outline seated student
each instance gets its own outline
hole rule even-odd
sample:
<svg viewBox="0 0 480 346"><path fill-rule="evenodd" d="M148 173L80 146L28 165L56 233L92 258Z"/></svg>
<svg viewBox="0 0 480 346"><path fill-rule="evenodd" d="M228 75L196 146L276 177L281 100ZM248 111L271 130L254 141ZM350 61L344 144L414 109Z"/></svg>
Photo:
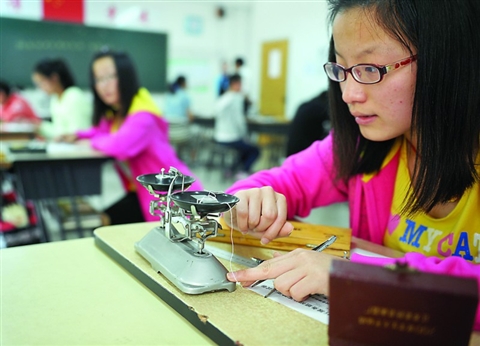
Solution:
<svg viewBox="0 0 480 346"><path fill-rule="evenodd" d="M241 77L237 74L230 76L228 91L221 95L216 105L214 132L214 137L215 141L221 144L232 148L238 151L240 156L237 166L241 167L237 177L245 177L251 173L251 167L257 159L260 153L258 148L247 141L248 130L246 120L243 111L244 96L241 92Z"/></svg>
<svg viewBox="0 0 480 346"><path fill-rule="evenodd" d="M104 211L110 217L110 224L119 224L148 221L158 221L160 217L151 215L149 211L150 202L154 197L135 178L140 175L160 173L163 167L166 173L170 167L176 167L183 175L194 176L185 164L179 160L168 140L168 124L161 115L159 110L147 89L140 86L132 60L126 53L107 50L102 50L94 55L91 65L91 81L94 103L93 127L62 138L66 141L73 141L79 139L89 139L92 147L108 155L116 158L118 171L128 192L125 197ZM197 180L189 190L203 190L202 184Z"/></svg>
<svg viewBox="0 0 480 346"><path fill-rule="evenodd" d="M170 87L170 93L166 97L165 109L164 113L166 118L170 121L177 121L188 122L193 120L193 115L191 111L191 102L186 90L187 86L187 82L185 76L179 76L175 81Z"/></svg>
<svg viewBox="0 0 480 346"><path fill-rule="evenodd" d="M50 107L51 122L43 121L39 129L39 134L48 139L54 139L59 136L67 134L71 134L78 130L89 128L92 123L92 112L91 103L81 89L75 85L73 76L69 68L63 59L51 59L47 58L40 61L35 65L32 77L34 84L51 96Z"/></svg>
<svg viewBox="0 0 480 346"><path fill-rule="evenodd" d="M170 86L170 93L166 94L164 115L169 124L169 133L170 143L174 146L178 156L184 160L191 160L193 151L191 145L192 136L190 124L194 119L193 114L191 111L191 100L186 90L187 88L187 82L185 76L179 76Z"/></svg>
<svg viewBox="0 0 480 346"><path fill-rule="evenodd" d="M240 199L232 216L239 231L257 236L264 245L277 237L289 236L293 228L288 221L296 216L305 217L315 208L339 202L349 201L352 235L405 253L404 263L420 271L473 278L480 284L480 115L480 34L480 2L476 0L453 1L449 0L427 1L403 0L380 1L348 0L329 0L331 7L332 35L329 62L324 65L330 81L330 95L333 129L329 136L297 154L288 157L281 167L259 172L227 189L227 193L235 193ZM312 293L328 294L330 265L333 257L323 253L298 249L285 255L275 257L254 268L227 274L231 281L239 280L246 286L259 279L274 279L275 288L285 295L300 301ZM351 261L381 265L393 263L394 259L368 257L353 253ZM480 309L478 309L474 329L480 330Z"/></svg>
<svg viewBox="0 0 480 346"><path fill-rule="evenodd" d="M324 91L312 99L300 105L289 127L289 131L286 151L286 155L289 156L308 148L314 141L323 139L327 136L330 128L330 119L328 113L328 91Z"/></svg>
<svg viewBox="0 0 480 346"><path fill-rule="evenodd" d="M28 103L22 96L17 93L12 92L10 87L8 83L4 81L0 81L0 122L16 122L38 124L42 121L35 113L31 107Z"/></svg>
<svg viewBox="0 0 480 346"><path fill-rule="evenodd" d="M245 116L247 116L252 105L252 102L250 98L251 88L252 87L251 82L251 78L249 69L245 66L245 62L243 58L239 57L234 60L234 74L238 74L242 81L242 88L241 92L242 92L244 98L243 103L243 112Z"/></svg>

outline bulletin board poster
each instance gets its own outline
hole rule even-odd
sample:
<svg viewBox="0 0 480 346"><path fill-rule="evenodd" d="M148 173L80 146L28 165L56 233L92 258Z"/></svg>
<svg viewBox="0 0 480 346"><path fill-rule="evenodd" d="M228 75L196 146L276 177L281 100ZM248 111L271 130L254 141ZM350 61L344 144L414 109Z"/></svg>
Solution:
<svg viewBox="0 0 480 346"><path fill-rule="evenodd" d="M153 92L164 92L167 88L166 74L167 70L167 34L159 33L87 26L80 24L27 20L0 17L0 77L13 85L20 87L32 87L31 75L35 64L40 60L46 58L61 58L65 59L73 73L77 85L82 88L89 88L89 68L93 54L104 47L127 52L135 63L139 77L141 85Z"/></svg>
<svg viewBox="0 0 480 346"><path fill-rule="evenodd" d="M183 76L187 78L188 84L188 88L191 92L200 93L208 93L210 90L213 83L212 78L215 74L213 69L211 60L198 58L198 59L190 58L192 59L184 58L173 58L168 61L168 69L171 81L175 80L179 76Z"/></svg>

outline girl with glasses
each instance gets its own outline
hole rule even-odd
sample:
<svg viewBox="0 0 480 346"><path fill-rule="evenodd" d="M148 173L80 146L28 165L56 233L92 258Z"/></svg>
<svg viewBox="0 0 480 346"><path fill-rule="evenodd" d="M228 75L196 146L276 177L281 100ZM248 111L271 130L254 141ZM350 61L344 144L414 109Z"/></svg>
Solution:
<svg viewBox="0 0 480 346"><path fill-rule="evenodd" d="M288 221L296 216L305 217L315 208L339 202L349 202L351 235L406 253L403 259L408 265L421 271L476 278L480 282L480 152L480 34L480 3L476 0L329 0L332 31L329 60L324 68L330 80L329 97L332 131L327 138L288 158L281 167L256 173L247 179L234 184L227 192L236 194L240 199L232 216L236 229L257 236L264 245L277 237L289 236L293 228ZM297 300L302 300L312 293L328 294L329 269L332 257L326 254L298 249L286 255L275 257L259 267L231 273L228 277L248 285L256 280L274 279L276 290ZM383 265L393 262L393 259L368 258L354 253L351 261ZM480 310L474 328L480 330Z"/></svg>

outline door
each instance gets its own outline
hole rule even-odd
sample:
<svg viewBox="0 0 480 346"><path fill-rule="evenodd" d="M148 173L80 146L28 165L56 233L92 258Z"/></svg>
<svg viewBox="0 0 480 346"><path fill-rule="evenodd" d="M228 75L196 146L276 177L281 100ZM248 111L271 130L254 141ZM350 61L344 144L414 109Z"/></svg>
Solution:
<svg viewBox="0 0 480 346"><path fill-rule="evenodd" d="M281 40L279 41L272 41L263 43L262 48L262 61L260 101L260 114L277 116L285 119L286 85L287 60L288 56L288 40Z"/></svg>

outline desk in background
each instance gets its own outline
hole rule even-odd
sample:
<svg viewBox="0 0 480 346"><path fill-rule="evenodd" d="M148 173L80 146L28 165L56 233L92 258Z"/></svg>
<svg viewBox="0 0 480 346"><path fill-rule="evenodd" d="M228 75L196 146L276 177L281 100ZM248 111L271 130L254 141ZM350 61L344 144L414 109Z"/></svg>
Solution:
<svg viewBox="0 0 480 346"><path fill-rule="evenodd" d="M10 171L15 175L18 190L25 199L33 201L38 214L37 218L45 241L49 241L49 235L41 215L42 208L60 198L66 198L70 200L77 231L82 238L83 232L78 207L75 197L81 196L96 195L101 194L101 173L102 165L110 158L99 152L95 151L89 147L88 143L81 143L73 145L53 143L47 147L47 152L25 153L8 153L1 162L1 169ZM62 238L65 238L65 232L60 223Z"/></svg>
<svg viewBox="0 0 480 346"><path fill-rule="evenodd" d="M249 131L251 132L267 134L288 135L288 129L291 122L284 120L279 120L275 117L263 116L256 116L254 117L247 118L247 123ZM204 128L213 129L215 124L215 118L211 117L195 117L192 123Z"/></svg>
<svg viewBox="0 0 480 346"><path fill-rule="evenodd" d="M2 298L1 345L26 344L31 345L65 345L69 344L94 345L122 344L127 345L211 345L216 344L200 332L172 308L160 299L96 246L92 237L76 240L34 245L0 250L2 262ZM244 344L305 344L327 345L327 326L283 306L284 315L279 315L274 312L282 305L260 296L255 298L259 305L247 307L234 298L241 294L257 295L240 287L234 293L220 292L187 297L194 302L190 308L198 310L197 324L204 328L216 328L212 324L199 320L204 312L209 323L215 317L205 311L209 306L215 310L226 310L215 298L220 294L230 299L229 304L236 306L235 310L225 312L229 322L235 329L240 341L246 338L259 341ZM133 243L152 228L157 223L142 223L127 225L102 227L97 230L112 237L116 243L127 251L133 251ZM252 255L260 257L265 249L236 246L236 252L243 256ZM474 332L469 345L480 345L480 333ZM355 240L354 244L364 245L369 243ZM249 320L248 325L242 325L241 319ZM386 249L375 245L373 249ZM307 322L302 324L298 320Z"/></svg>
<svg viewBox="0 0 480 346"><path fill-rule="evenodd" d="M279 119L275 117L261 115L247 118L248 131L253 143L258 144L264 154L266 166L262 168L269 168L279 165L281 160L285 155L286 149L286 142L289 130L290 122L283 119ZM192 124L199 127L198 136L194 136L193 148L212 147L211 152L216 152L215 147L215 143L213 140L213 131L216 120L212 117L195 117ZM208 162L213 160L213 158L209 158Z"/></svg>
<svg viewBox="0 0 480 346"><path fill-rule="evenodd" d="M36 134L34 125L27 123L0 123L0 141L24 140L30 140L35 138Z"/></svg>
<svg viewBox="0 0 480 346"><path fill-rule="evenodd" d="M251 135L256 133L257 137L256 141L264 153L266 165L266 168L275 167L281 165L281 161L286 155L286 147L290 122L283 119L279 119L274 117L262 116L258 116L256 117L249 118L248 123L248 128Z"/></svg>

